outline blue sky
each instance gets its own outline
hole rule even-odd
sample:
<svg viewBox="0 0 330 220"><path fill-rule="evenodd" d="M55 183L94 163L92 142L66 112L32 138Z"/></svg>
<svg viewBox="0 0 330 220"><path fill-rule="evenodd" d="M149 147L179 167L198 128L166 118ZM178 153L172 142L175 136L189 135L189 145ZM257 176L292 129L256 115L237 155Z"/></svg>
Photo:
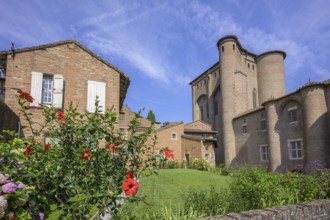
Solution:
<svg viewBox="0 0 330 220"><path fill-rule="evenodd" d="M326 0L205 0L175 0L171 1L157 0L100 0L96 1L60 0L31 0L27 1L15 0L0 0L1 9L0 28L0 50L9 50L11 41L15 43L16 48L26 47L49 43L61 40L75 39L129 75L131 82L125 102L134 111L145 108L144 115L152 108L158 121L181 121L190 122L192 118L191 89L188 83L216 62L218 58L216 43L219 38L229 34L237 35L243 47L254 53L259 54L269 50L284 50L287 54L285 65L286 86L287 92L292 92L308 81L321 81L330 78L330 1Z"/></svg>

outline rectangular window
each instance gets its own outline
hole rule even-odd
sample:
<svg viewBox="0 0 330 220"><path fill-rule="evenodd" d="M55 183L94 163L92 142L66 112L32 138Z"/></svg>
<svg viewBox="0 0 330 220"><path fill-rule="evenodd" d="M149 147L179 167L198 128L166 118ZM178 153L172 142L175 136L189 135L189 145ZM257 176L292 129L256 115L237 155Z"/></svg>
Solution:
<svg viewBox="0 0 330 220"><path fill-rule="evenodd" d="M45 104L52 104L53 96L53 77L48 75L43 75L42 96L42 103Z"/></svg>
<svg viewBox="0 0 330 220"><path fill-rule="evenodd" d="M204 120L203 115L203 106L200 107L201 120Z"/></svg>
<svg viewBox="0 0 330 220"><path fill-rule="evenodd" d="M204 157L205 159L205 160L209 161L210 159L210 154L209 153L205 153Z"/></svg>
<svg viewBox="0 0 330 220"><path fill-rule="evenodd" d="M261 161L268 161L269 159L268 149L268 145L261 145L260 147L260 151Z"/></svg>
<svg viewBox="0 0 330 220"><path fill-rule="evenodd" d="M297 159L301 159L303 158L302 143L301 139L296 139L298 140L290 140L288 141L289 145L290 153L290 159L294 160Z"/></svg>
<svg viewBox="0 0 330 220"><path fill-rule="evenodd" d="M242 128L242 133L245 134L247 133L247 125L245 124L246 125L242 125L241 130Z"/></svg>
<svg viewBox="0 0 330 220"><path fill-rule="evenodd" d="M261 131L266 131L267 128L265 127L267 126L266 119L262 119L261 122Z"/></svg>
<svg viewBox="0 0 330 220"><path fill-rule="evenodd" d="M297 122L297 111L295 108L294 110L290 110L289 112L290 116L290 123L295 122Z"/></svg>

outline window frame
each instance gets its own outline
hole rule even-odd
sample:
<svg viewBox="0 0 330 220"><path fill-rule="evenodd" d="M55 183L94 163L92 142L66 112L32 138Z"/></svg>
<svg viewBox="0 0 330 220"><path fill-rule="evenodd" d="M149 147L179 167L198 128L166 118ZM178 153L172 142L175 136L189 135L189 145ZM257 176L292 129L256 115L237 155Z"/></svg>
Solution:
<svg viewBox="0 0 330 220"><path fill-rule="evenodd" d="M300 139L292 139L288 140L289 156L291 161L292 160L300 160L304 159L303 143L302 138L298 138ZM295 143L295 149L291 148L293 147L292 143ZM293 156L293 151L295 151L295 156ZM297 143L300 143L299 149ZM299 158L299 150L301 155Z"/></svg>
<svg viewBox="0 0 330 220"><path fill-rule="evenodd" d="M204 159L209 162L211 159L211 154L207 152L205 153L204 154ZM209 156L206 156L207 155Z"/></svg>
<svg viewBox="0 0 330 220"><path fill-rule="evenodd" d="M295 107L288 108L289 116L289 124L297 123L298 121L298 117L297 106L293 106Z"/></svg>
<svg viewBox="0 0 330 220"><path fill-rule="evenodd" d="M48 105L52 105L53 104L54 86L54 76L49 74L43 74L42 79L42 99L42 104ZM45 88L45 83L47 79L48 82L48 80L52 83L48 83L47 85L52 87L50 88ZM48 100L49 98L50 100L51 101L46 101L45 98ZM45 96L45 94L47 91L47 96Z"/></svg>
<svg viewBox="0 0 330 220"><path fill-rule="evenodd" d="M266 119L262 118L264 119L261 119L260 123L260 127L261 131L267 131L267 123Z"/></svg>
<svg viewBox="0 0 330 220"><path fill-rule="evenodd" d="M262 162L266 162L269 161L269 149L267 144L262 144L264 145L260 145L260 159ZM262 150L265 149L266 149L266 152ZM264 157L265 155L265 159Z"/></svg>

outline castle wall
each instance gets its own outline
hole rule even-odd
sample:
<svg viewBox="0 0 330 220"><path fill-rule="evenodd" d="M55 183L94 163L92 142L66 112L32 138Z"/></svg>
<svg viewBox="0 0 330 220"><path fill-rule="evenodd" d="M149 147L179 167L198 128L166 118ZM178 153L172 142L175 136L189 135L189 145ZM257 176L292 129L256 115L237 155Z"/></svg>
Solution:
<svg viewBox="0 0 330 220"><path fill-rule="evenodd" d="M237 154L233 161L234 165L244 165L253 166L255 165L267 167L269 162L268 160L262 160L260 153L260 146L268 144L267 137L267 130L263 130L261 127L261 121L265 119L265 110L262 108L258 110L240 117L234 119L233 122L235 137L236 152ZM247 130L246 134L241 127L246 126Z"/></svg>

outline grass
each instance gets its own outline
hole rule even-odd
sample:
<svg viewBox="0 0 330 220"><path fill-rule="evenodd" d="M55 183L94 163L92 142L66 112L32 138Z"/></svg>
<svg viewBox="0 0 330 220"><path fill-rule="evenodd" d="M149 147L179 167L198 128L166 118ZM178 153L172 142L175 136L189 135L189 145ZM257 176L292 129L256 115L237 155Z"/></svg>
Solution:
<svg viewBox="0 0 330 220"><path fill-rule="evenodd" d="M160 210L164 205L172 207L178 207L183 206L183 195L191 190L197 189L202 190L209 190L212 185L217 189L228 186L228 181L230 177L226 176L222 176L210 172L188 169L165 169L159 171L159 174L143 178L140 182L140 187L138 196L145 196L145 202L137 204L126 204L124 208L125 211L132 212L139 216L139 213L148 211L152 213Z"/></svg>

